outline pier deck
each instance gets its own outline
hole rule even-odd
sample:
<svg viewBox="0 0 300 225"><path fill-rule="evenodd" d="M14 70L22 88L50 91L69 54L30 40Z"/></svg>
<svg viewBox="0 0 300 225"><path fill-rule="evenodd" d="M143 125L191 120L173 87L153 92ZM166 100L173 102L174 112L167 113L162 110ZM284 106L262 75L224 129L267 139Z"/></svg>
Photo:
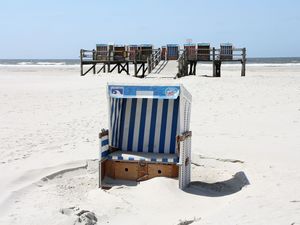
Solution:
<svg viewBox="0 0 300 225"><path fill-rule="evenodd" d="M88 74L91 70L94 74L98 74L101 72L106 73L106 72L110 73L116 70L118 74L124 72L128 75L132 74L136 77L144 78L146 74L150 74L152 71L156 74L161 72L168 61L168 58L165 52L160 49L147 49L146 46L144 50L140 47L133 50L125 50L125 46L122 51L113 49L114 50L88 50L80 49L80 58L81 76ZM190 49L186 48L179 50L179 57L177 61L178 69L176 76L178 78L190 75L196 75L196 67L198 63L211 62L213 71L213 77L221 77L221 67L222 63L233 62L241 62L241 76L245 76L246 68L246 48L235 48L231 45L221 45L219 49L207 47L206 49L194 49L192 52ZM130 71L129 63L133 65L133 71ZM160 64L162 57L166 63ZM157 65L161 65L161 69L158 67L155 71L154 69ZM89 67L85 71L84 67Z"/></svg>
<svg viewBox="0 0 300 225"><path fill-rule="evenodd" d="M178 70L177 77L192 75L196 75L196 67L197 63L206 62L211 62L213 67L213 77L221 77L221 67L222 63L231 62L240 62L242 65L241 72L241 76L245 76L246 68L246 48L232 48L231 52L227 53L222 52L222 49L211 48L208 52L203 54L196 52L192 54L185 49L180 51L180 55L178 61Z"/></svg>
<svg viewBox="0 0 300 225"><path fill-rule="evenodd" d="M130 75L129 64L134 64L134 69L133 73L135 77L144 77L148 71L149 74L159 63L161 59L161 54L160 49L143 50L127 51L117 51L113 50L105 51L90 50L80 49L80 58L81 76L84 76L92 70L93 70L93 74L97 74L101 72L105 72L112 73L116 68L118 73L122 73L123 71L128 75ZM88 66L86 65L90 65L86 71L84 71L84 66ZM98 70L96 69L98 65Z"/></svg>

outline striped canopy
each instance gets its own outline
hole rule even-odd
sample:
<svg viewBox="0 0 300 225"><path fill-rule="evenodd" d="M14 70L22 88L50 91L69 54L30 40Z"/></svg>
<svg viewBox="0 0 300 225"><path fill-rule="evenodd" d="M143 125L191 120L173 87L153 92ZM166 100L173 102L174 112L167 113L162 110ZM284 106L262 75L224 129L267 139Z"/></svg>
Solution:
<svg viewBox="0 0 300 225"><path fill-rule="evenodd" d="M176 154L176 137L179 133L180 105L180 95L181 85L162 86L146 86L124 85L109 85L108 89L110 117L110 127L109 138L111 146L124 151L155 153Z"/></svg>

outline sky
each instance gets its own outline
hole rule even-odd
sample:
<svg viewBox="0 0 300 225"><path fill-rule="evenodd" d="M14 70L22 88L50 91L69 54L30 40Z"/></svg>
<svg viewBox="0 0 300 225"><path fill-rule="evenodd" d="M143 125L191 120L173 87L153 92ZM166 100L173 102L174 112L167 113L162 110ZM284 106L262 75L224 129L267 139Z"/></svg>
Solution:
<svg viewBox="0 0 300 225"><path fill-rule="evenodd" d="M97 43L134 44L153 44L157 47L173 43L183 45L189 38L194 42L207 42L216 47L221 43L233 43L235 47L246 47L248 57L300 57L300 0L254 0L248 1L234 0L153 0L27 0L0 0L0 59L78 59L80 48L93 49Z"/></svg>

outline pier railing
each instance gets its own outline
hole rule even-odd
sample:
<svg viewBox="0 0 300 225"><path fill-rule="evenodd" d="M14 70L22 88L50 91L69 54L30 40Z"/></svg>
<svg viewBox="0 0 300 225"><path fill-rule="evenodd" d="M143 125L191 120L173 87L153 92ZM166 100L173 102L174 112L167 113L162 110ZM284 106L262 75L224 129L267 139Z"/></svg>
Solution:
<svg viewBox="0 0 300 225"><path fill-rule="evenodd" d="M208 62L212 62L213 66L213 77L217 77L221 76L221 66L222 62L235 62L233 61L241 62L242 66L241 72L241 76L245 76L246 56L246 48L238 48L226 49L224 52L224 49L209 48L209 49L194 50L188 49L180 50L179 54L178 63L178 70L177 77L180 77L190 75L196 75L196 68L197 62L201 61L203 62L207 61Z"/></svg>
<svg viewBox="0 0 300 225"><path fill-rule="evenodd" d="M86 60L93 60L94 56L94 54L95 50L89 50L81 49L80 52L80 59L81 61Z"/></svg>
<svg viewBox="0 0 300 225"><path fill-rule="evenodd" d="M151 73L154 68L158 65L161 60L161 49L155 49L151 55L148 59L147 62L148 60L148 73Z"/></svg>
<svg viewBox="0 0 300 225"><path fill-rule="evenodd" d="M179 57L177 61L178 63L178 73L177 73L176 77L180 78L180 77L188 75L188 55L186 49L182 50L180 50L179 53Z"/></svg>
<svg viewBox="0 0 300 225"><path fill-rule="evenodd" d="M143 78L147 71L149 73L158 65L162 58L162 49L146 49L132 49L119 50L111 49L103 51L80 49L81 73L82 76L93 70L94 75L96 72L96 65L101 64L103 65L97 73L104 71L107 65L107 71L111 72L116 68L118 68L118 73L124 71L129 75L129 63L134 63L134 75L137 76L141 70ZM178 65L178 72L177 77L196 74L196 68L197 62L212 62L213 66L213 76L220 77L221 66L222 62L232 62L236 61L242 64L241 76L245 76L246 64L246 48L225 48L227 49L219 48L220 49L213 48L201 49L183 49L179 50ZM83 70L83 65L89 65L87 64L93 65L85 72ZM167 57L167 52L165 52L165 60ZM113 63L117 66L110 67Z"/></svg>
<svg viewBox="0 0 300 225"><path fill-rule="evenodd" d="M124 60L131 61L147 61L148 58L150 58L151 64L151 69L157 63L161 60L161 49L141 50L131 50L119 51L113 50L103 51L89 50L81 49L80 54L80 59L83 61L97 60L98 61L120 61ZM206 50L199 50L189 51L186 49L178 51L180 56L184 51L186 55L186 60L205 61L212 61L216 60L229 61L238 61L246 59L246 48L233 48L230 52L224 53L222 49L211 48Z"/></svg>
<svg viewBox="0 0 300 225"><path fill-rule="evenodd" d="M127 50L109 50L105 51L99 50L98 51L94 49L92 50L81 49L80 53L80 57L81 61L143 61L147 62L147 59L151 57L152 61L155 63L160 60L160 49L149 49Z"/></svg>
<svg viewBox="0 0 300 225"><path fill-rule="evenodd" d="M195 60L196 61L211 61L215 60L230 61L237 61L244 60L246 57L246 49L244 48L234 48L227 52L222 49L211 48L209 49L201 49L195 50L197 49L189 50L185 49L187 53L187 59L191 61Z"/></svg>

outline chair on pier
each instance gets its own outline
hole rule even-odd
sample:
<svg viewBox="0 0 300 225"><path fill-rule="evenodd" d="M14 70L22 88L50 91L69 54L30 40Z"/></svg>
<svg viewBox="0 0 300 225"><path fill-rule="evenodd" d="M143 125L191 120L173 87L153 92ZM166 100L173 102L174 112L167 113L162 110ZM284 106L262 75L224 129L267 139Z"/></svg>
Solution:
<svg viewBox="0 0 300 225"><path fill-rule="evenodd" d="M197 48L197 60L202 61L209 61L210 59L210 44L208 43L198 43Z"/></svg>
<svg viewBox="0 0 300 225"><path fill-rule="evenodd" d="M108 45L106 44L97 44L96 47L96 56L95 60L102 60L104 61L108 60Z"/></svg>
<svg viewBox="0 0 300 225"><path fill-rule="evenodd" d="M187 55L187 60L191 61L195 61L197 60L196 45L191 43L187 44L185 44L184 47L185 50Z"/></svg>
<svg viewBox="0 0 300 225"><path fill-rule="evenodd" d="M220 60L226 60L230 61L233 60L233 45L230 43L222 43L224 44L220 44Z"/></svg>
<svg viewBox="0 0 300 225"><path fill-rule="evenodd" d="M175 44L167 44L167 60L178 60L179 54L179 45Z"/></svg>
<svg viewBox="0 0 300 225"><path fill-rule="evenodd" d="M137 60L141 61L145 61L146 62L147 60L151 55L153 51L153 45L149 44L143 44L139 46L139 52L138 50Z"/></svg>

